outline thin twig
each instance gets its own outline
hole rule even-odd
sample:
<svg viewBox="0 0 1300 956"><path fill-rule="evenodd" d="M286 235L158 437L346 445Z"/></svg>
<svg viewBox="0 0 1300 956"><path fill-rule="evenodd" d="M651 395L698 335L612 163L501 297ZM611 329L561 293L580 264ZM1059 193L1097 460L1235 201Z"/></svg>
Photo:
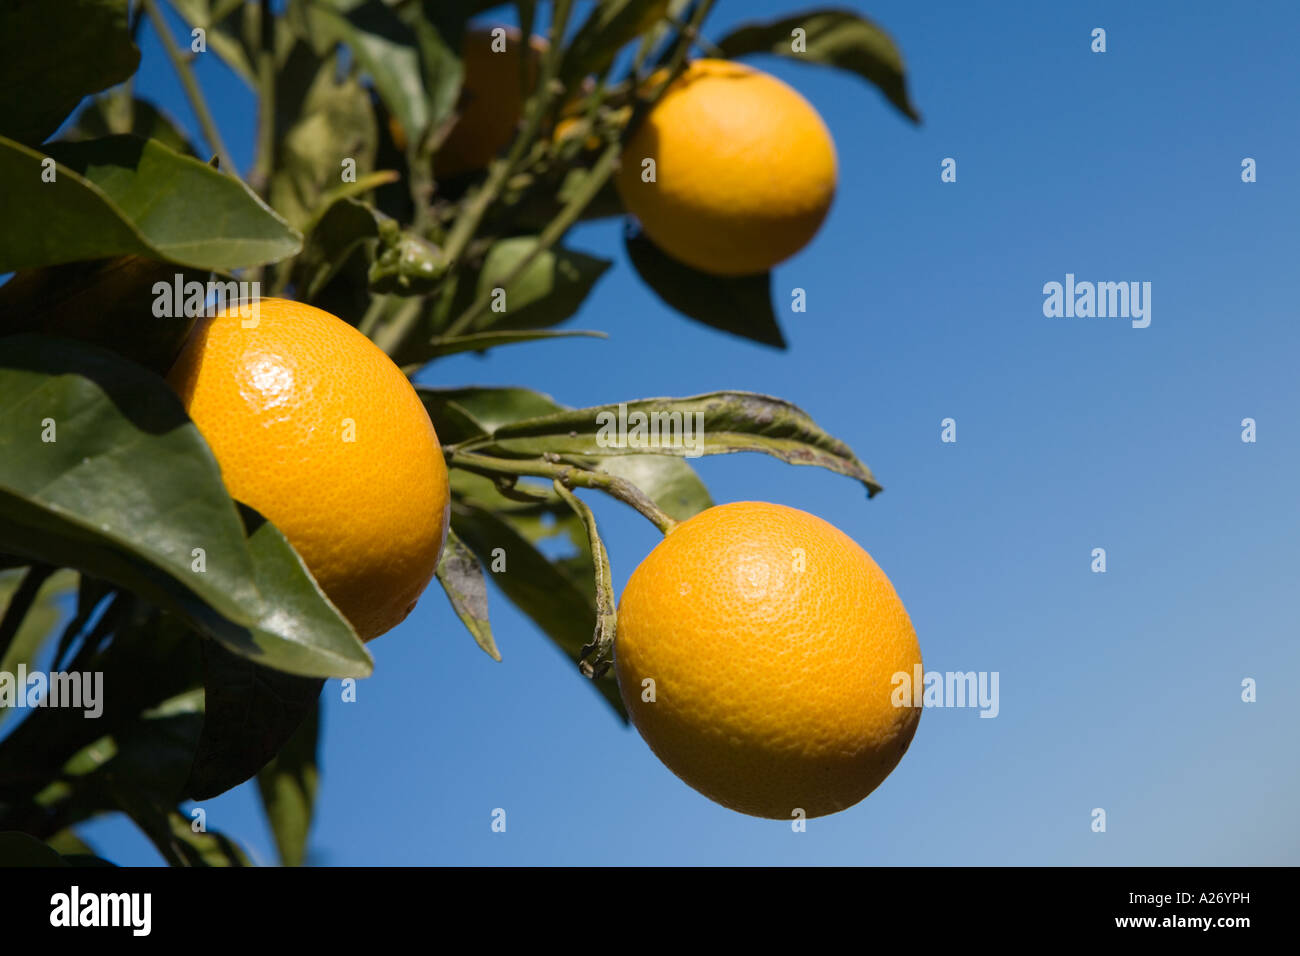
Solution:
<svg viewBox="0 0 1300 956"><path fill-rule="evenodd" d="M521 259L500 283L500 287L508 289L541 254L548 250L566 233L600 190L613 172L620 148L619 142L612 142L592 167L582 185L561 211L542 231L535 246ZM494 290L488 289L479 294L474 301L442 334L449 337L462 333L491 302Z"/></svg>
<svg viewBox="0 0 1300 956"><path fill-rule="evenodd" d="M202 134L219 159L222 170L232 175L238 175L194 75L178 47L155 0L142 0L143 5L185 90L187 98L196 115Z"/></svg>
<svg viewBox="0 0 1300 956"><path fill-rule="evenodd" d="M252 188L265 198L274 170L276 95L274 15L271 9L270 0L261 0L261 13L259 23L260 40L256 71L259 103L256 156L253 169L249 177Z"/></svg>
<svg viewBox="0 0 1300 956"><path fill-rule="evenodd" d="M452 266L457 264L487 211L498 198L519 162L531 146L555 95L554 82L559 68L563 47L563 38L573 0L557 0L550 32L550 44L544 58L537 91L531 99L523 129L515 138L505 160L497 161L492 167L484 184L470 199L456 221L444 245L444 252ZM526 36L521 42L528 43Z"/></svg>
<svg viewBox="0 0 1300 956"><path fill-rule="evenodd" d="M583 487L602 491L628 504L653 523L666 536L678 523L656 506L651 499L633 483L618 476L579 467L571 464L550 462L539 459L505 459L459 451L454 446L445 449L448 467L462 469L491 477L500 474L542 477L560 481L568 488Z"/></svg>

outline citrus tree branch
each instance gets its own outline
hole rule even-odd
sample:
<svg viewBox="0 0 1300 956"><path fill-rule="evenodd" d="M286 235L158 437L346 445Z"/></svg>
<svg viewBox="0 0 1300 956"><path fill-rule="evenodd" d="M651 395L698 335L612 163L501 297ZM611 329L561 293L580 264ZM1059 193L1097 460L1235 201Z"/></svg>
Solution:
<svg viewBox="0 0 1300 956"><path fill-rule="evenodd" d="M563 51L562 41L572 6L572 0L556 0L550 32L550 45L543 60L541 75L536 91L529 101L524 127L516 137L506 158L495 163L482 187L470 198L451 230L443 247L448 262L454 266L459 262L487 211L497 199L520 161L532 144L557 92L554 88ZM529 43L525 36L521 42Z"/></svg>
<svg viewBox="0 0 1300 956"><path fill-rule="evenodd" d="M189 102L195 113L204 137L219 159L222 170L232 175L238 175L189 64L181 53L157 4L157 0L142 0L143 5L182 84Z"/></svg>
<svg viewBox="0 0 1300 956"><path fill-rule="evenodd" d="M541 477L561 482L569 489L581 487L602 491L628 504L653 523L666 536L678 523L657 507L651 499L633 483L621 477L587 469L571 464L541 459L504 459L460 451L451 446L444 449L448 466L491 477L502 475Z"/></svg>
<svg viewBox="0 0 1300 956"><path fill-rule="evenodd" d="M275 42L274 17L269 0L261 0L260 29L260 46L257 63L257 80L259 107L255 164L250 176L250 184L259 194L266 196L274 166L275 100Z"/></svg>
<svg viewBox="0 0 1300 956"><path fill-rule="evenodd" d="M516 264L501 283L501 287L507 288L544 252L551 248L570 228L603 187L613 171L620 147L619 142L611 142L590 170L585 180L559 213L548 224L539 236L537 244ZM484 290L473 302L442 334L452 336L462 333L492 301L493 290Z"/></svg>

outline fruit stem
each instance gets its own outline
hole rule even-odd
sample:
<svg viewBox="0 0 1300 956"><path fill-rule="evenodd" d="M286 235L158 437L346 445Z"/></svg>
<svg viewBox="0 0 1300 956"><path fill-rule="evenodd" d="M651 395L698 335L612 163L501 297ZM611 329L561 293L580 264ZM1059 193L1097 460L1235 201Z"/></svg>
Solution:
<svg viewBox="0 0 1300 956"><path fill-rule="evenodd" d="M503 459L456 450L453 445L444 449L448 466L492 477L500 474L549 478L560 482L570 489L581 487L602 491L632 507L653 523L665 536L676 527L677 522L663 511L636 485L621 477L585 468L574 464L548 461L539 458L525 459Z"/></svg>

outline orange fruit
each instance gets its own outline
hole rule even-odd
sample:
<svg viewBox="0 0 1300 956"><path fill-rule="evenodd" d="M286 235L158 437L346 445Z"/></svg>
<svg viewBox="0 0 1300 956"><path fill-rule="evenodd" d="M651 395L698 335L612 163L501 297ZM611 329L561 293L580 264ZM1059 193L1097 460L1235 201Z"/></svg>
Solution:
<svg viewBox="0 0 1300 956"><path fill-rule="evenodd" d="M167 377L212 450L231 496L257 509L284 533L328 597L366 641L392 628L407 616L435 571L448 528L450 491L447 472L434 426L413 387L387 355L353 327L325 311L290 300L260 299L255 327L247 329L236 306L198 324Z"/></svg>
<svg viewBox="0 0 1300 956"><path fill-rule="evenodd" d="M619 688L634 725L658 758L691 787L724 806L750 815L790 820L801 809L808 818L840 811L864 799L894 769L909 745L920 718L920 708L894 705L895 673L911 676L922 658L913 626L891 583L871 557L848 536L816 516L783 505L741 502L712 507L673 528L634 571L619 601L614 657Z"/></svg>
<svg viewBox="0 0 1300 956"><path fill-rule="evenodd" d="M832 202L837 182L837 163L833 141L819 114L799 93L775 77L734 61L704 59L693 62L668 88L626 143L615 183L626 209L639 219L648 237L667 254L701 271L726 276L762 273L804 247L817 232ZM646 160L654 160L654 181L647 181Z"/></svg>
<svg viewBox="0 0 1300 956"><path fill-rule="evenodd" d="M435 172L440 176L452 176L483 168L512 141L521 118L524 101L521 55L524 48L520 32L512 28L505 28L504 49L495 49L491 29L472 30L465 35L462 51L464 74L462 89L462 110L460 116L435 157ZM533 36L528 44L527 86L530 91L538 76L538 58L549 46L542 37Z"/></svg>

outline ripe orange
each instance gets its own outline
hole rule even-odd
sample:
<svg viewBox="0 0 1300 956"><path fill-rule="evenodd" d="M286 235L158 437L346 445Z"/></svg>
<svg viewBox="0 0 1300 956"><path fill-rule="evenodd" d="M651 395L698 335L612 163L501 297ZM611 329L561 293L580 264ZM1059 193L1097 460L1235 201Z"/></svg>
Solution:
<svg viewBox="0 0 1300 956"><path fill-rule="evenodd" d="M327 312L301 303L272 298L260 300L256 328L246 328L234 307L198 324L167 377L213 451L231 495L260 511L285 534L321 587L366 641L394 627L407 616L435 571L448 528L450 484L437 436L418 394L390 358L353 327Z"/></svg>
<svg viewBox="0 0 1300 956"><path fill-rule="evenodd" d="M626 209L638 218L650 239L669 255L701 271L727 276L761 273L800 250L817 232L830 206L837 183L837 164L833 141L818 113L798 92L774 77L734 61L702 59L693 62L671 85L627 141L615 183ZM654 159L654 180L646 182L646 159Z"/></svg>
<svg viewBox="0 0 1300 956"><path fill-rule="evenodd" d="M789 507L757 502L741 502L712 507L675 527L632 574L619 603L614 663L621 693L634 724L655 754L687 784L724 806L751 815L789 820L801 808L809 818L842 810L862 800L884 780L905 753L921 716L919 708L893 706L894 674L911 674L922 658L913 626L891 583L869 555L849 537L818 517Z"/></svg>
<svg viewBox="0 0 1300 956"><path fill-rule="evenodd" d="M522 114L524 100L521 55L524 48L520 31L505 27L504 49L494 50L491 29L472 30L466 34L462 51L464 72L462 113L435 158L435 172L440 176L451 176L483 168L512 141ZM538 71L538 56L548 48L543 37L530 38L527 85L530 90L535 83Z"/></svg>

